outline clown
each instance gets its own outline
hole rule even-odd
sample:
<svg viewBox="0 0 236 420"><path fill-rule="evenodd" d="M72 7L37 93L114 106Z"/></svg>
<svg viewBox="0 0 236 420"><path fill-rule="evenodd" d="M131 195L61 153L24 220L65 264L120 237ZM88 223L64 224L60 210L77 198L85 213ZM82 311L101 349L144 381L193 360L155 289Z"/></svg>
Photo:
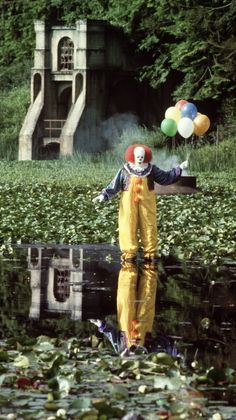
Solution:
<svg viewBox="0 0 236 420"><path fill-rule="evenodd" d="M135 259L138 249L138 230L143 249L143 255L146 260L151 260L155 259L157 252L157 229L156 206L156 195L154 189L154 182L164 185L169 185L176 182L180 177L183 169L188 167L188 162L186 161L169 171L164 171L150 163L152 159L152 151L148 146L141 144L135 144L128 147L125 153L125 158L126 162L108 186L102 190L101 194L93 199L93 202L100 202L108 200L121 191L119 211L119 238L120 248L122 252L122 260L131 261Z"/></svg>

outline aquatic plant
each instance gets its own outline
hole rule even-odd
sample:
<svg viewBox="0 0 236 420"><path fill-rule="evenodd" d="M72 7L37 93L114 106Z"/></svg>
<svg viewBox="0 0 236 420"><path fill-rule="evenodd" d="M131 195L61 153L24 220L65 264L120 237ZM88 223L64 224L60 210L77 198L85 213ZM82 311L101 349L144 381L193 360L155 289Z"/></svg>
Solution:
<svg viewBox="0 0 236 420"><path fill-rule="evenodd" d="M110 180L115 174L117 167L95 163L90 166L80 165L66 161L34 162L0 162L0 172L1 176L0 189L0 209L1 213L0 230L1 244L22 242L23 243L48 242L74 244L79 243L117 243L117 223L118 199L116 198L104 204L93 205L92 199ZM216 262L224 257L235 258L235 233L236 229L235 218L235 196L236 184L233 172L221 172L216 175L212 173L203 173L198 176L198 185L201 190L197 195L158 196L159 255L175 254L182 258L198 257L206 261Z"/></svg>

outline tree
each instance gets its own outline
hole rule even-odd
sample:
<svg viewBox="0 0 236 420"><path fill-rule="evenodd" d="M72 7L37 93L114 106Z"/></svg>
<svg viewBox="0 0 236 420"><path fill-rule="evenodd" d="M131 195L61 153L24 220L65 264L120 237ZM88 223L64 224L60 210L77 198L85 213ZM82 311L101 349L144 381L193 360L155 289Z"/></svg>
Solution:
<svg viewBox="0 0 236 420"><path fill-rule="evenodd" d="M145 64L140 70L140 79L146 79L155 88L164 84L169 80L174 78L175 86L173 93L175 99L183 97L198 100L210 98L221 100L227 97L234 98L236 91L236 0L183 0L179 2L172 0L101 0L72 0L68 2L61 0L0 0L1 22L0 67L8 66L12 63L22 62L23 58L31 58L33 54L35 37L33 23L34 19L44 19L51 22L69 25L82 18L105 19L118 26L122 27L134 43L137 52L143 53Z"/></svg>
<svg viewBox="0 0 236 420"><path fill-rule="evenodd" d="M117 4L115 0L110 0L109 16L116 23L120 23L135 41L138 49L148 54L149 63L141 69L140 79L147 79L154 88L158 87L167 81L168 77L174 74L178 76L179 83L173 93L175 99L183 97L201 100L208 98L221 99L228 95L234 96L236 89L236 37L235 33L236 21L236 1L223 0L187 0L179 2L166 0L146 0L130 0L127 5L126 0L121 0Z"/></svg>

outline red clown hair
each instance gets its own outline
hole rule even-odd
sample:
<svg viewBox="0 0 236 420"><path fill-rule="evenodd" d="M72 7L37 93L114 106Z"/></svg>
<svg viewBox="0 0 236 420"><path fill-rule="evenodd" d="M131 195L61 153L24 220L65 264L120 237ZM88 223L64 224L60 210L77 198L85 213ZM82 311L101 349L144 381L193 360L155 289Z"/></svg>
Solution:
<svg viewBox="0 0 236 420"><path fill-rule="evenodd" d="M128 147L125 152L125 160L128 162L135 163L134 150L137 147L141 147L144 149L145 153L144 161L145 163L149 163L152 159L152 153L151 149L147 146L143 144L133 144Z"/></svg>

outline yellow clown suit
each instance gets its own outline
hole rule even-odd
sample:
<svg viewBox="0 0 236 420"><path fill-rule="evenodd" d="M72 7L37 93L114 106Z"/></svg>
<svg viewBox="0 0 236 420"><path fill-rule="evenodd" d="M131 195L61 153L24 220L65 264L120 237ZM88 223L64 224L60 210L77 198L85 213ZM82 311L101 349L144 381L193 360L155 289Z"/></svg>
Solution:
<svg viewBox="0 0 236 420"><path fill-rule="evenodd" d="M148 333L151 335L155 313L155 307L157 283L157 271L154 266L146 265L142 265L140 273L137 266L129 263L124 263L119 274L117 296L117 316L120 330L125 334L126 340L126 347L129 348L134 345L137 346L143 346L145 343L145 339Z"/></svg>
<svg viewBox="0 0 236 420"><path fill-rule="evenodd" d="M123 260L131 260L135 258L139 247L138 234L140 238L143 250L143 255L145 259L151 260L155 258L157 253L157 227L156 204L156 195L154 189L154 182L164 185L168 185L174 183L180 178L182 171L180 165L169 171L163 171L155 165L151 164L152 154L151 149L145 145L134 144L128 147L125 153L126 164L119 170L115 177L107 187L103 189L100 195L93 200L105 201L111 198L119 192L121 192L120 196L119 215L119 242Z"/></svg>
<svg viewBox="0 0 236 420"><path fill-rule="evenodd" d="M108 340L116 353L122 356L127 356L136 352L136 350L146 353L154 353L165 352L173 356L177 356L178 351L172 338L158 331L153 328L154 324L156 304L157 278L157 268L155 264L151 263L146 263L139 267L135 264L130 262L123 262L119 273L117 295L117 314L118 328L108 321L96 319L92 319L89 321L98 326L99 330Z"/></svg>

